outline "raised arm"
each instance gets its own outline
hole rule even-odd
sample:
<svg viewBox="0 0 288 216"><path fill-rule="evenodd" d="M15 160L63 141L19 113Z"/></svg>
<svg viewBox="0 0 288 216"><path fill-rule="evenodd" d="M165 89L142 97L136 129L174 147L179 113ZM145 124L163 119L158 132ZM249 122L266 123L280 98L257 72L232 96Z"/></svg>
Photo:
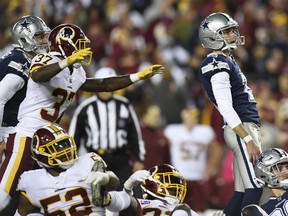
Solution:
<svg viewBox="0 0 288 216"><path fill-rule="evenodd" d="M132 84L140 80L144 80L150 78L156 74L160 74L164 73L165 69L162 65L155 64L157 65L152 65L147 67L140 71L129 75L125 75L100 79L94 78L88 78L85 83L81 86L80 90L86 91L89 92L108 92L118 90L127 87Z"/></svg>

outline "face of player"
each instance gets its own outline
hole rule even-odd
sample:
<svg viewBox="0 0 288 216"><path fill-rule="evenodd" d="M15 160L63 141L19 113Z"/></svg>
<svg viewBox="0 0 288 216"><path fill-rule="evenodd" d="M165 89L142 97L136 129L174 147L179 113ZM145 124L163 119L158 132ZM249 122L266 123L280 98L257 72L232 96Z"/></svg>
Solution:
<svg viewBox="0 0 288 216"><path fill-rule="evenodd" d="M278 164L278 165L272 168L272 172L275 174L278 174L278 179L281 180L288 179L288 163L281 163L283 164Z"/></svg>
<svg viewBox="0 0 288 216"><path fill-rule="evenodd" d="M229 28L222 31L222 33L224 37L229 44L237 42L236 41L236 39L239 33L238 28L234 27L233 28Z"/></svg>
<svg viewBox="0 0 288 216"><path fill-rule="evenodd" d="M48 34L35 35L34 38L35 42L37 43L39 48L38 47L37 53L46 52L50 51L49 50L49 44L48 40L49 34L47 33Z"/></svg>

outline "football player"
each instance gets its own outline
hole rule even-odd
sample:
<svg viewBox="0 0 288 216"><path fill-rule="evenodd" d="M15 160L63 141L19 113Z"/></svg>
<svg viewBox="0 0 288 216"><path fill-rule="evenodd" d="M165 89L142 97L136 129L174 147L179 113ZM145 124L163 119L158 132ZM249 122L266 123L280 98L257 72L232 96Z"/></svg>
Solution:
<svg viewBox="0 0 288 216"><path fill-rule="evenodd" d="M119 184L119 178L111 171L106 171L106 164L98 154L94 153L88 153L78 158L77 153L77 149L73 137L69 136L62 128L56 125L50 125L41 128L36 131L33 137L31 147L32 157L39 165L43 169L37 169L24 172L21 176L18 185L18 189L21 193L20 198L20 204L16 213L16 216L39 212L44 215L97 215L101 216L105 215L105 209L101 207L94 206L102 200L97 200L101 191L96 188L102 186L109 190L114 190ZM118 192L125 196L126 192ZM112 192L112 200L114 198Z"/></svg>
<svg viewBox="0 0 288 216"><path fill-rule="evenodd" d="M137 215L146 216L150 215L167 216L198 216L187 204L183 203L186 193L186 182L185 178L181 175L177 169L171 165L167 164L161 164L151 168L149 171L145 170L139 170L132 174L129 178L124 184L124 190L129 194L131 199L129 205L127 209L121 212L121 215ZM103 205L108 205L110 211L120 211L117 209L115 201L109 197L110 191L107 196L104 200L106 200L106 204ZM143 199L133 197L132 195L133 188L140 184L143 191Z"/></svg>
<svg viewBox="0 0 288 216"><path fill-rule="evenodd" d="M5 54L0 60L0 118L0 164L2 161L2 155L5 148L5 143L7 142L8 134L13 133L13 128L18 123L17 116L20 103L22 102L26 94L27 83L28 79L28 71L30 66L31 60L37 53L48 52L49 48L48 41L48 37L50 30L42 19L36 16L27 15L17 20L11 30L12 38L14 43L12 45L14 49Z"/></svg>
<svg viewBox="0 0 288 216"><path fill-rule="evenodd" d="M261 208L269 215L277 215L282 216L287 215L288 211L287 201L288 199L288 194L287 190L288 186L288 153L281 149L277 148L272 148L262 152L257 161L255 165L255 171L257 179L263 187L269 187L272 195L267 202L261 205ZM248 215L252 216L252 214Z"/></svg>
<svg viewBox="0 0 288 216"><path fill-rule="evenodd" d="M48 124L59 122L64 112L70 104L77 91L80 90L91 92L114 91L128 86L139 80L147 79L151 77L155 74L160 74L164 72L164 67L161 65L155 65L149 66L138 72L133 74L115 77L99 79L95 78L87 78L82 65L90 65L92 54L89 47L90 41L78 26L71 24L63 24L54 28L49 35L49 39L51 52L38 54L32 60L29 72L30 77L28 81L26 96L20 106L18 116L19 122L15 128L15 133L10 135L7 142L7 156L0 170L1 187L0 190L0 212L10 201L15 194L19 176L25 171L32 169L35 163L31 156L30 145L33 134L38 129Z"/></svg>
<svg viewBox="0 0 288 216"><path fill-rule="evenodd" d="M29 75L29 68L31 63L31 59L38 53L45 53L49 51L48 36L51 30L42 19L36 16L26 15L17 20L11 29L11 33L13 41L12 45L14 48L4 55L0 60L0 89L1 87L0 96L0 166L3 172L6 168L9 158L9 153L5 154L8 158L1 166L1 164L4 158L4 153L8 136L14 132L14 128L18 122L17 117L20 104L22 102L26 95L27 84ZM0 191L5 191L4 195L0 195L0 204L0 211L9 203L11 197L5 199L7 190L8 192L11 185L6 183L10 181L9 176L4 177L2 172L0 172ZM4 215L8 214L9 215L14 214L16 209L13 205L17 206L17 198L6 212L1 212Z"/></svg>
<svg viewBox="0 0 288 216"><path fill-rule="evenodd" d="M202 21L199 30L199 38L203 47L212 50L203 61L200 67L199 74L200 80L210 100L217 108L223 117L225 122L224 129L224 137L227 144L234 154L233 170L234 172L234 194L225 208L224 213L228 216L240 216L242 208L247 205L258 203L262 194L262 189L256 180L255 174L253 166L261 152L261 147L259 129L260 125L257 105L251 90L248 86L246 78L231 53L238 48L236 46L244 44L244 36L240 36L238 23L226 13L217 12L211 14Z"/></svg>

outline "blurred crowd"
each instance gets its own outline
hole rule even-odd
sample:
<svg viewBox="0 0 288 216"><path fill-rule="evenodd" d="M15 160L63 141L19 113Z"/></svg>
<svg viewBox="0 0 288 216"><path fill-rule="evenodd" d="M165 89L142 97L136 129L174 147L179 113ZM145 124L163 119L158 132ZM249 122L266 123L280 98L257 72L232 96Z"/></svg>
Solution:
<svg viewBox="0 0 288 216"><path fill-rule="evenodd" d="M165 66L166 71L163 76L157 75L148 81L138 83L119 92L131 101L140 120L149 104L156 104L160 107L162 114L162 123L160 127L174 123L181 123L180 113L183 108L196 106L203 111L202 123L211 125L217 133L218 142L225 146L221 132L222 122L207 99L198 80L198 71L200 63L207 53L201 46L198 39L198 28L203 18L215 11L227 12L240 24L240 33L245 36L245 45L239 47L234 54L238 63L249 80L248 84L252 89L257 101L260 112L263 150L272 147L280 147L288 151L288 28L288 0L137 0L0 0L0 52L1 56L11 48L11 41L10 29L15 21L24 15L31 14L41 17L51 29L60 23L73 23L78 25L83 29L90 40L93 53L93 64L85 68L92 77L95 71L101 67L113 67L119 75L135 72L148 65L157 63ZM88 95L78 92L73 106L69 108L63 120L63 126L67 128L72 115L79 103ZM223 163L226 167L230 156L225 158Z"/></svg>

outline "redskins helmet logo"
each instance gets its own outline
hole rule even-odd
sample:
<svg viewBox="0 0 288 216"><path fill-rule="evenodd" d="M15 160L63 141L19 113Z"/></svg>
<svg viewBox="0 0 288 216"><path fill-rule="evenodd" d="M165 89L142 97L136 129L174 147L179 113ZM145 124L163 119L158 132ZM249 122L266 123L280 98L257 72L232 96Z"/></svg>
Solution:
<svg viewBox="0 0 288 216"><path fill-rule="evenodd" d="M69 26L67 26L63 27L63 28L59 30L59 35L58 33L57 38L56 40L59 45L60 43L60 39L66 41L72 41L72 40L75 36L75 30Z"/></svg>

